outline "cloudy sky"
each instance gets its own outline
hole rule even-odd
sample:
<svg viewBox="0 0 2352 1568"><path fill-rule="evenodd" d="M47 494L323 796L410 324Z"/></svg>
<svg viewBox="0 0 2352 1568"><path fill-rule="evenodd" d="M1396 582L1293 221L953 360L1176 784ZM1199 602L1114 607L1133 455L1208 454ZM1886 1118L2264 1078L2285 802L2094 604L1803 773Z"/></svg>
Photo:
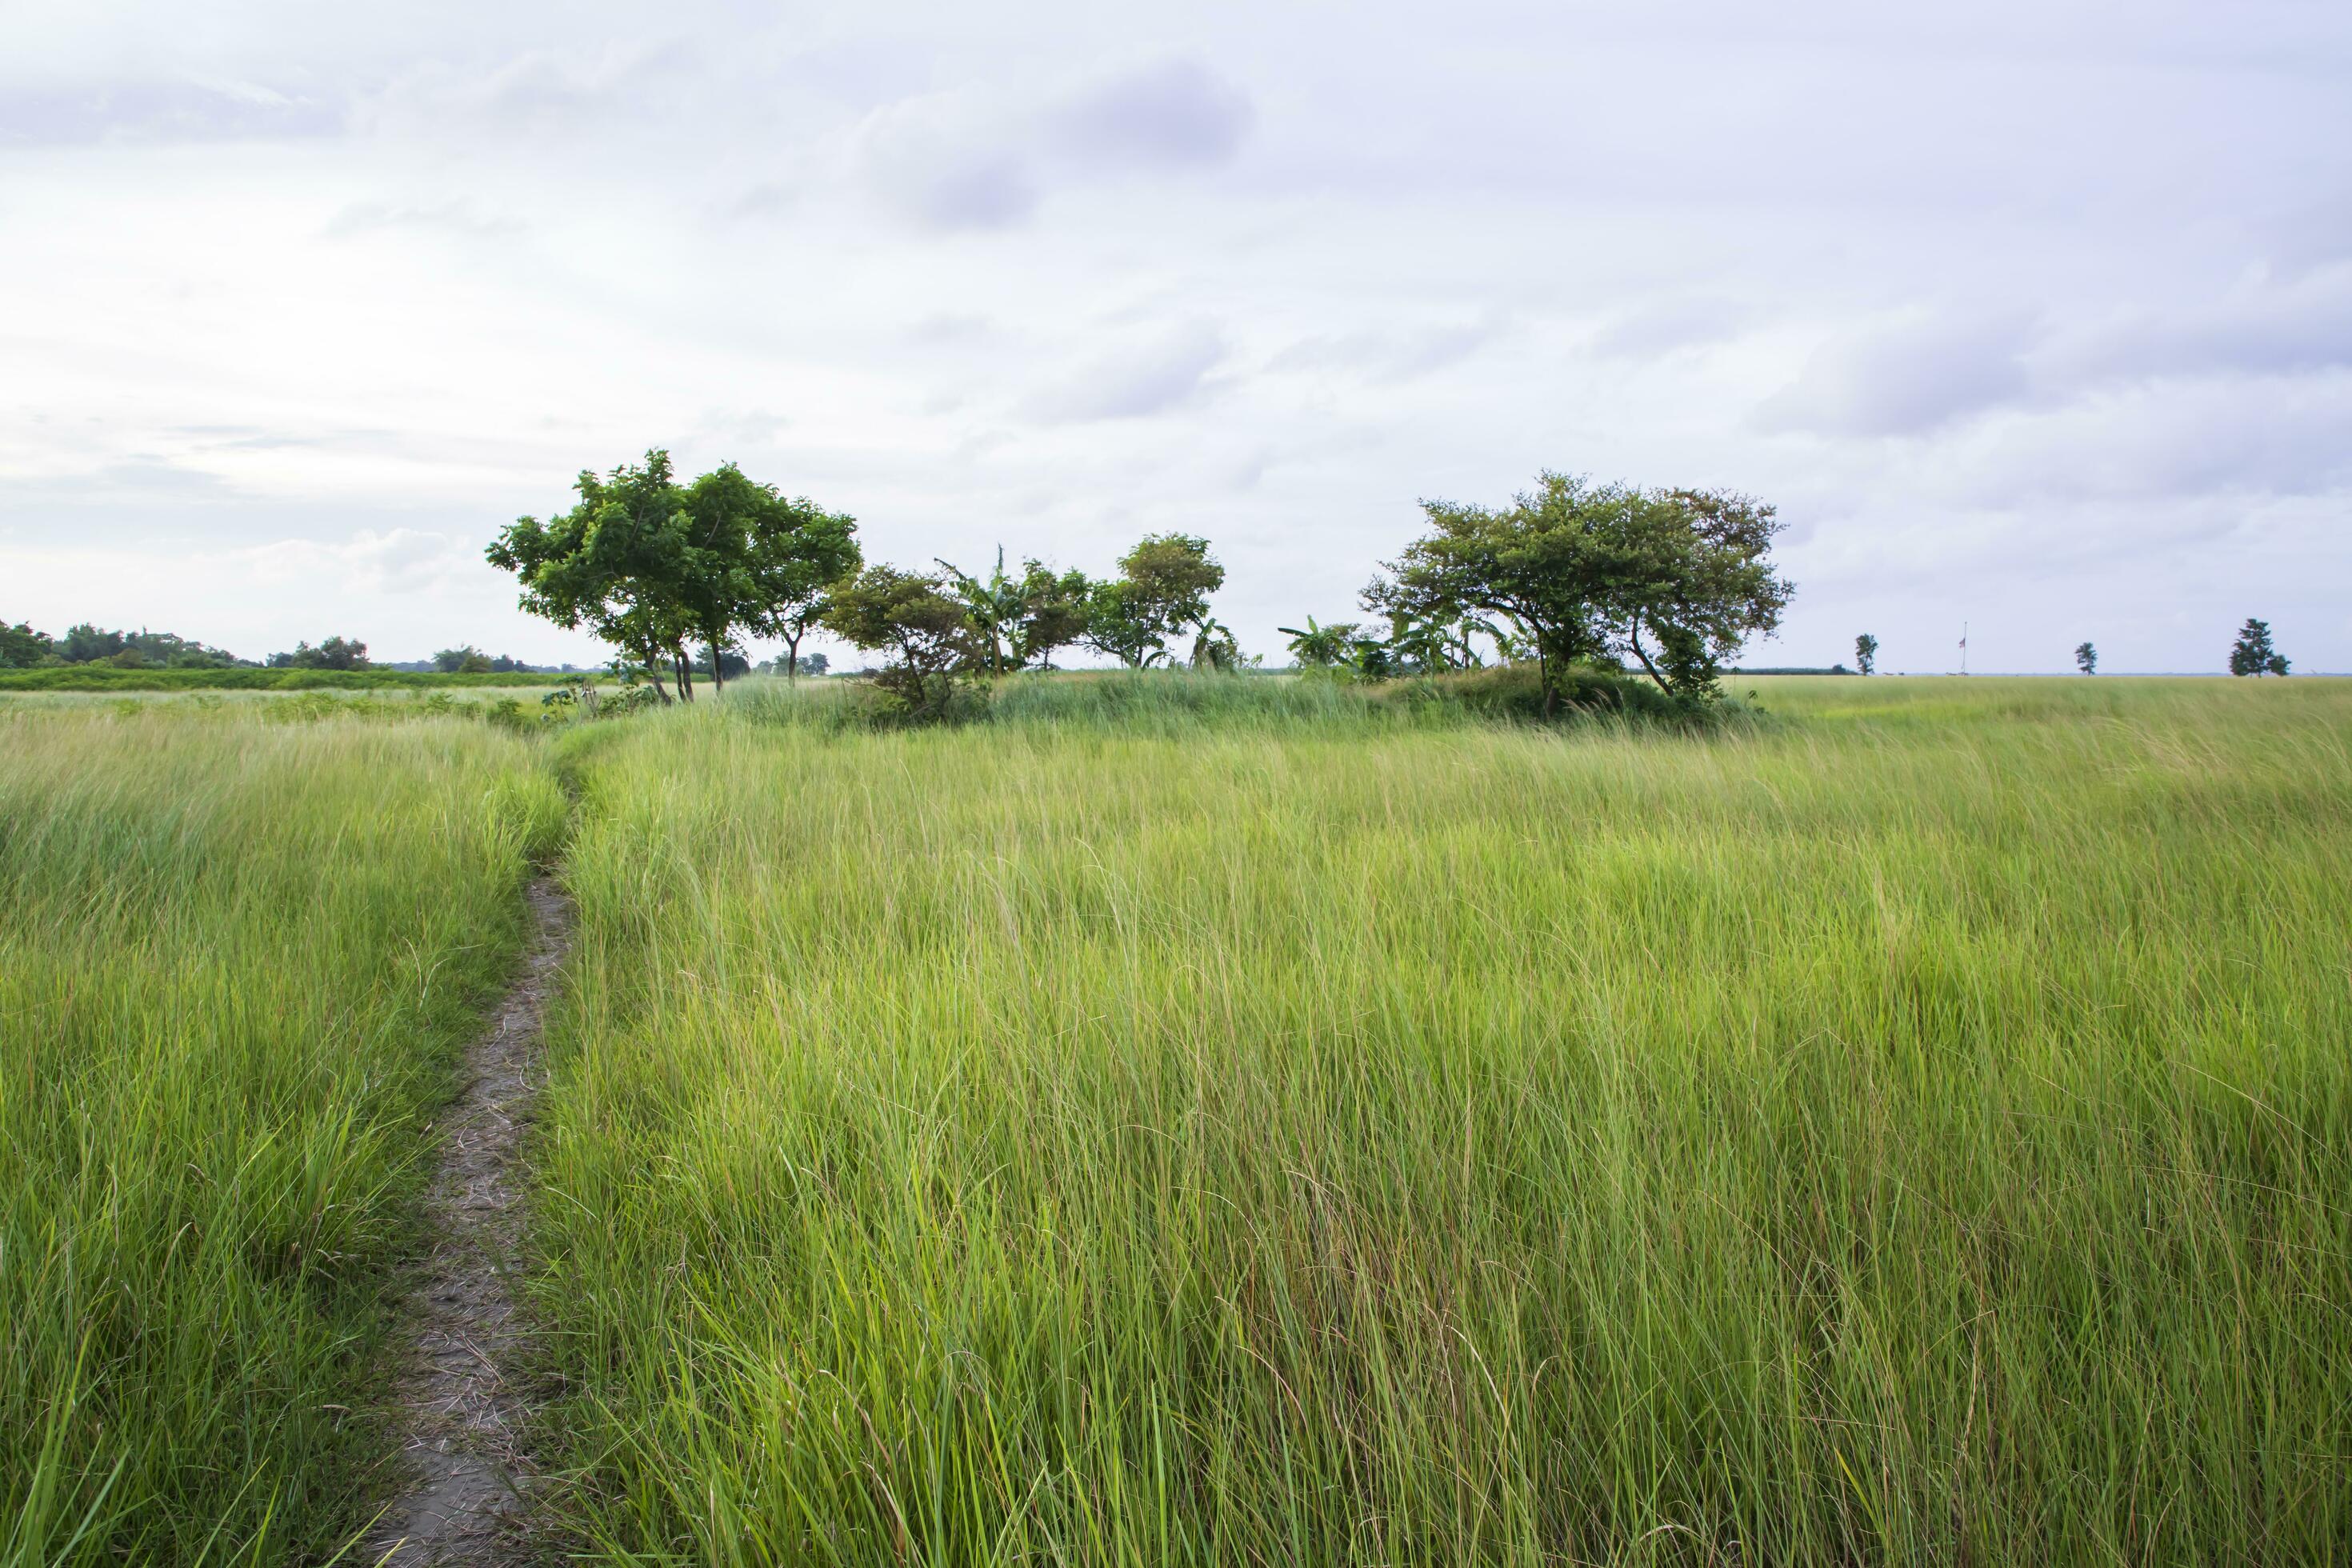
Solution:
<svg viewBox="0 0 2352 1568"><path fill-rule="evenodd" d="M1220 607L1248 649L1278 654L1277 623L1346 616L1376 563L1413 535L1420 496L1502 502L1542 468L1754 492L1780 505L1794 610L1749 663L1827 663L1874 631L1886 669L1950 669L1965 620L1972 669L2056 670L2090 637L2108 669L2217 669L2242 619L2263 615L2299 668L2352 670L2352 8L2339 0L1664 3L902 5L10 3L0 76L0 620L149 625L256 655L338 632L402 658L465 640L540 659L601 658L593 643L522 617L480 547L505 521L564 506L572 475L667 444L689 471L723 460L859 517L870 557L983 566L997 547L1099 571L1144 531L1204 532L1230 568Z"/></svg>

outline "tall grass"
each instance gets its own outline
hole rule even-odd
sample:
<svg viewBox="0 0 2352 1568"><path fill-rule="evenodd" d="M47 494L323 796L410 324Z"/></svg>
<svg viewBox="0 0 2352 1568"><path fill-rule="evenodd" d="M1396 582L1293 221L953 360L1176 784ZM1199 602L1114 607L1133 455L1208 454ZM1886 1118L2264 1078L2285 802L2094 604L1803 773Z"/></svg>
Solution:
<svg viewBox="0 0 2352 1568"><path fill-rule="evenodd" d="M320 1561L365 1521L372 1499L391 1485L387 1436L366 1415L383 1384L382 1273L409 1241L405 1215L455 1047L510 961L520 934L520 880L562 827L563 801L521 742L481 724L444 717L395 726L335 720L299 726L262 721L251 709L227 713L0 712L0 1564Z"/></svg>
<svg viewBox="0 0 2352 1568"><path fill-rule="evenodd" d="M611 1561L713 1563L2293 1562L2339 1557L2352 1533L2352 688L2141 683L2062 686L1790 682L1796 720L1699 736L1586 730L1054 726L831 734L706 710L595 734L570 877L583 914L576 985L562 1004L544 1144L538 1306L561 1331L577 1397L550 1422L583 1479L559 1506Z"/></svg>

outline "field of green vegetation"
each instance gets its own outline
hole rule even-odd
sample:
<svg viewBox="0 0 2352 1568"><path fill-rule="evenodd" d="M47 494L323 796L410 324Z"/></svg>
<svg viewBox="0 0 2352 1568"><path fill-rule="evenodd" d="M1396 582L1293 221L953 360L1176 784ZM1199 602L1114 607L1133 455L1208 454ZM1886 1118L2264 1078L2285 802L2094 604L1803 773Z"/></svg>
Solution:
<svg viewBox="0 0 2352 1568"><path fill-rule="evenodd" d="M0 704L0 1563L312 1562L329 1558L396 1482L372 1405L383 1390L382 1277L414 1241L411 1204L452 1052L511 963L528 859L557 845L563 801L528 742L458 718L267 723L252 710L27 710Z"/></svg>
<svg viewBox="0 0 2352 1568"><path fill-rule="evenodd" d="M1012 683L973 723L875 731L847 689L746 682L725 701L519 736L445 715L0 712L1 1290L0 1496L36 1563L90 1512L113 1560L194 1561L209 1531L254 1562L314 1558L379 1495L382 1302L448 1044L513 954L524 863L559 836L580 922L553 1015L531 1210L549 1539L586 1560L634 1563L2316 1562L2341 1555L2352 1521L2352 682L1751 679L1756 703L1714 725L1491 722L1451 700L1323 682L1150 674Z"/></svg>

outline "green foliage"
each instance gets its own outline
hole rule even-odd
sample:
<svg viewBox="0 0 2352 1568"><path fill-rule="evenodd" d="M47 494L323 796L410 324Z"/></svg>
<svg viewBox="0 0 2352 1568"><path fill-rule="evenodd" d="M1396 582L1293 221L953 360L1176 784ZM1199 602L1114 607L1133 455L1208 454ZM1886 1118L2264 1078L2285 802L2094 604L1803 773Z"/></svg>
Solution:
<svg viewBox="0 0 2352 1568"><path fill-rule="evenodd" d="M107 664L119 668L208 668L236 667L239 662L230 653L169 633L109 630L86 622L70 627L64 637L54 642L24 623L14 628L0 627L0 667L33 668L53 659L74 665Z"/></svg>
<svg viewBox="0 0 2352 1568"><path fill-rule="evenodd" d="M584 628L638 663L650 676L662 700L668 700L658 672L664 661L682 662L684 641L690 632L680 584L686 531L668 454L654 448L641 466L620 465L604 478L583 469L575 481L579 503L544 522L525 515L505 529L485 552L491 564L516 574L522 586L521 608L567 628Z"/></svg>
<svg viewBox="0 0 2352 1568"><path fill-rule="evenodd" d="M468 643L456 648L439 650L434 656L434 663L438 671L446 673L488 673L490 669L490 658Z"/></svg>
<svg viewBox="0 0 2352 1568"><path fill-rule="evenodd" d="M53 640L26 623L19 623L12 626L0 623L0 668L31 668L58 657Z"/></svg>
<svg viewBox="0 0 2352 1568"><path fill-rule="evenodd" d="M298 643L297 650L271 655L267 662L269 668L284 668L351 671L370 669L366 644L362 641L330 636L315 647L306 641Z"/></svg>
<svg viewBox="0 0 2352 1568"><path fill-rule="evenodd" d="M527 515L504 530L485 553L491 563L519 575L524 609L568 627L585 627L648 672L659 699L668 700L657 671L668 662L682 697L692 697L690 641L707 648L714 679L722 686L729 667L725 656L740 634L780 637L795 658L800 639L822 610L824 586L858 564L854 520L752 480L730 463L683 486L677 482L668 452L656 447L639 466L622 465L603 478L583 469L575 482L579 503L542 523Z"/></svg>
<svg viewBox="0 0 2352 1568"><path fill-rule="evenodd" d="M2286 676L2291 663L2275 650L2268 623L2250 616L2242 628L2231 648L2229 662L2229 672L2234 676L2262 677L2267 675Z"/></svg>
<svg viewBox="0 0 2352 1568"><path fill-rule="evenodd" d="M890 699L896 712L913 719L935 719L947 713L959 677L985 663L988 652L963 606L947 593L945 580L936 575L908 573L877 563L833 586L822 625L857 648L885 652L888 661L873 683Z"/></svg>
<svg viewBox="0 0 2352 1568"><path fill-rule="evenodd" d="M1119 559L1120 576L1093 584L1087 597L1085 644L1135 668L1170 661L1168 643L1189 628L1200 634L1209 619L1208 595L1223 584L1224 572L1203 538L1180 533L1149 534Z"/></svg>
<svg viewBox="0 0 2352 1568"><path fill-rule="evenodd" d="M940 559L942 589L960 605L981 649L979 663L987 673L996 677L1022 664L1022 635L1027 606L1024 583L1007 575L1001 544L989 579L982 581Z"/></svg>
<svg viewBox="0 0 2352 1568"><path fill-rule="evenodd" d="M1861 675L1867 677L1874 674L1876 656L1880 646L1874 636L1865 633L1856 637L1854 643L1856 668Z"/></svg>
<svg viewBox="0 0 2352 1568"><path fill-rule="evenodd" d="M1079 642L1087 633L1088 609L1093 585L1083 572L1074 569L1059 573L1034 558L1024 561L1020 587L1020 611L1015 649L1020 665L1050 669L1054 651Z"/></svg>
<svg viewBox="0 0 2352 1568"><path fill-rule="evenodd" d="M1302 668L1328 669L1351 663L1360 624L1354 622L1339 622L1322 626L1309 615L1305 628L1284 626L1276 628L1291 639L1287 646L1297 665Z"/></svg>
<svg viewBox="0 0 2352 1568"><path fill-rule="evenodd" d="M2083 675L2088 676L2095 674L2097 660L2096 650L2092 643L2086 641L2078 645L2074 654L2074 661Z"/></svg>
<svg viewBox="0 0 2352 1568"><path fill-rule="evenodd" d="M1769 544L1780 529L1771 508L1735 494L1688 490L1646 491L1549 471L1503 511L1441 500L1422 503L1433 528L1366 590L1366 605L1413 622L1453 620L1472 610L1498 617L1503 634L1528 641L1548 684L1573 666L1634 660L1662 689L1686 702L1713 699L1721 665L1748 635L1773 630L1792 590L1769 569Z"/></svg>

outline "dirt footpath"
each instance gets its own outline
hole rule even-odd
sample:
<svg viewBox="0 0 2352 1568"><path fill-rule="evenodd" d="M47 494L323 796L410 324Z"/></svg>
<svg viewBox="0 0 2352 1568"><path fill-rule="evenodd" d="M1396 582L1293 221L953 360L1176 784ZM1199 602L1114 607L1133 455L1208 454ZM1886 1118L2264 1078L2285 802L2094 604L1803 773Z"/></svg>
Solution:
<svg viewBox="0 0 2352 1568"><path fill-rule="evenodd" d="M545 996L571 937L572 908L551 879L541 878L528 890L534 928L525 963L489 1026L467 1050L465 1087L442 1117L444 1145L426 1205L436 1240L408 1294L407 1314L415 1331L410 1363L398 1386L404 1451L414 1483L388 1510L357 1560L404 1568L505 1562L514 1553L516 1520L534 1473L517 1444L524 1413L522 1392L506 1375L518 1367L525 1339L509 1287L521 1240L520 1146L541 1079L541 1043Z"/></svg>

